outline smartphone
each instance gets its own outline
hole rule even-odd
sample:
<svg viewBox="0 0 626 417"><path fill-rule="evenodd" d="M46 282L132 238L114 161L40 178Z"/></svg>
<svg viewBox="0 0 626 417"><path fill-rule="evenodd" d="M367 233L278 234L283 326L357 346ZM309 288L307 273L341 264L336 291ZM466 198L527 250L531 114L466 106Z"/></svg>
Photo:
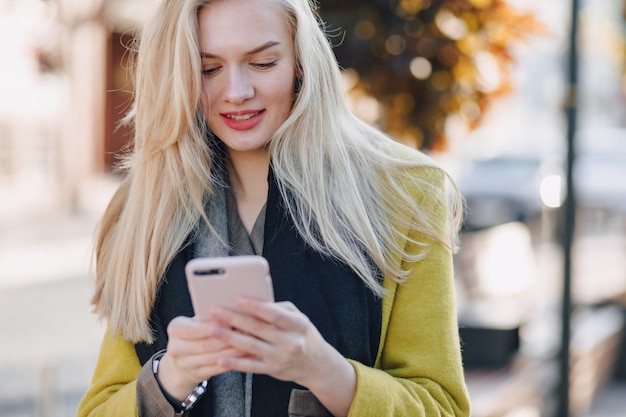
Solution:
<svg viewBox="0 0 626 417"><path fill-rule="evenodd" d="M211 307L219 306L237 310L236 302L239 297L244 296L264 301L274 301L273 288L267 261L262 256L251 255L247 256L235 256L208 258L195 258L186 263L185 272L194 312L197 318L201 320L208 320Z"/></svg>

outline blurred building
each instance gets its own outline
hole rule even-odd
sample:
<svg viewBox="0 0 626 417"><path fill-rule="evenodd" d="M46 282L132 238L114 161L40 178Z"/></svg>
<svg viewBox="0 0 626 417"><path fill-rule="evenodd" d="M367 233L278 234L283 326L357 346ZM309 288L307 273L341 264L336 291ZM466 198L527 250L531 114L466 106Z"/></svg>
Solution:
<svg viewBox="0 0 626 417"><path fill-rule="evenodd" d="M135 30L157 4L152 0L0 0L0 52L3 58L2 77L0 84L0 218L5 224L15 219L56 211L76 210L100 203L98 191L113 170L115 156L130 138L128 129L116 126L129 107L131 86L126 69L127 48Z"/></svg>

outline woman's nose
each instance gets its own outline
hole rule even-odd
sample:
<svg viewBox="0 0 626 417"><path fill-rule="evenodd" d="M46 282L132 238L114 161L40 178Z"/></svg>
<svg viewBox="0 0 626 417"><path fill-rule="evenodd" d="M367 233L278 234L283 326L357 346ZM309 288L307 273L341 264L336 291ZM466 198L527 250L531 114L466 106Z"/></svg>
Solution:
<svg viewBox="0 0 626 417"><path fill-rule="evenodd" d="M254 96L254 88L250 80L244 70L234 69L229 72L226 88L225 86L225 98L226 100L235 104L241 104L246 100Z"/></svg>

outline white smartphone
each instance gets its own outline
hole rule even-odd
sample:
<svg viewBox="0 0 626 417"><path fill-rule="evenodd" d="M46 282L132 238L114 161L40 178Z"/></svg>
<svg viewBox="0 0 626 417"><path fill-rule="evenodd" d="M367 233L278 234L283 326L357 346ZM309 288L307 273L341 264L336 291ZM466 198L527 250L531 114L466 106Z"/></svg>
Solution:
<svg viewBox="0 0 626 417"><path fill-rule="evenodd" d="M239 297L243 296L257 299L263 301L274 301L273 289L267 261L262 256L250 255L248 256L234 256L210 258L198 258L190 260L186 265L185 272L192 303L196 317L201 320L208 320L211 307L216 306L237 309L236 302Z"/></svg>

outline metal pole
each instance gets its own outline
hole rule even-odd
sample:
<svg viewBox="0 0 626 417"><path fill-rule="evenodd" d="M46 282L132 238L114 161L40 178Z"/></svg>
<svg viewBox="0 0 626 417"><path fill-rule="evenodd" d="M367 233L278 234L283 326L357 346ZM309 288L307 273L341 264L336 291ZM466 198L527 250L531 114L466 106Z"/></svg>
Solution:
<svg viewBox="0 0 626 417"><path fill-rule="evenodd" d="M574 192L573 169L575 157L575 145L574 141L577 125L577 108L578 60L577 41L579 0L572 0L569 43L568 70L569 95L566 104L565 109L567 124L566 198L563 208L563 271L562 316L562 333L561 337L560 370L557 417L570 417L570 394L569 390L570 374L570 351L572 306L571 289L572 244L574 240L575 228L576 201Z"/></svg>

